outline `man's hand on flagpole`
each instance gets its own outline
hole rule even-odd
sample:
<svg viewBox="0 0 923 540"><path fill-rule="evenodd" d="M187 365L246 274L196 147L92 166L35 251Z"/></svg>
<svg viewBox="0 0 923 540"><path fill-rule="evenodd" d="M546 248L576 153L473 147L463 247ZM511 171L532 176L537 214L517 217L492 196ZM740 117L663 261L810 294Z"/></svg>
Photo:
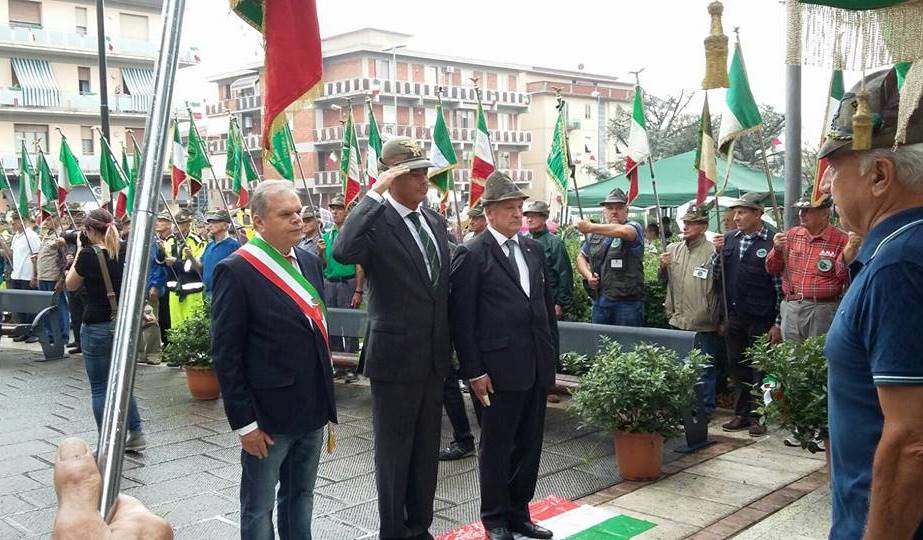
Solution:
<svg viewBox="0 0 923 540"><path fill-rule="evenodd" d="M383 195L390 187L394 179L410 171L408 167L404 165L399 165L389 169L380 175L380 178L375 183L372 189L380 195Z"/></svg>

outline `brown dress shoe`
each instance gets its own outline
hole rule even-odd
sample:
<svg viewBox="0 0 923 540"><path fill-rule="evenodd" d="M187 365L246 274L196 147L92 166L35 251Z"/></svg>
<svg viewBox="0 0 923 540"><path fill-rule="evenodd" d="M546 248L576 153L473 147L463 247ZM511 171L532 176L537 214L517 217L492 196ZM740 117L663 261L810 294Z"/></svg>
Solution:
<svg viewBox="0 0 923 540"><path fill-rule="evenodd" d="M759 422L753 422L749 428L749 433L751 437L758 437L766 435L767 431L767 427Z"/></svg>
<svg viewBox="0 0 923 540"><path fill-rule="evenodd" d="M751 426L751 422L749 418L744 417L740 416L736 416L735 418L728 422L722 425L722 430L730 432L735 432L742 431L747 429Z"/></svg>

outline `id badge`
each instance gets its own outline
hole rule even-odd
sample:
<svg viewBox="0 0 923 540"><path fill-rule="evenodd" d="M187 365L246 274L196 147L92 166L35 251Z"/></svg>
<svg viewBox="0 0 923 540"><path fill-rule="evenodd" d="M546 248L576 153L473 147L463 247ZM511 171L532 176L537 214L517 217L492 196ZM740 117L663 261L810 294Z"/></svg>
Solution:
<svg viewBox="0 0 923 540"><path fill-rule="evenodd" d="M693 274L694 277L700 279L708 279L708 269L703 267L698 267L694 269Z"/></svg>
<svg viewBox="0 0 923 540"><path fill-rule="evenodd" d="M613 269L622 269L623 267L623 259L619 258L615 259L612 259L610 263L610 267Z"/></svg>

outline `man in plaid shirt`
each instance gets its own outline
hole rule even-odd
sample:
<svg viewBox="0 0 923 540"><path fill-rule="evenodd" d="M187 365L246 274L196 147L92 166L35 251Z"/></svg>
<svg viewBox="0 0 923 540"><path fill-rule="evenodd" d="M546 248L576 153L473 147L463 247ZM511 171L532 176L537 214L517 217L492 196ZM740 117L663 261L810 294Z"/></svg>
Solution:
<svg viewBox="0 0 923 540"><path fill-rule="evenodd" d="M782 276L784 297L780 307L782 339L799 341L827 332L835 314L839 300L848 283L848 265L856 255L861 238L855 235L849 235L829 223L832 200L828 195L816 206L812 205L811 196L809 191L795 204L799 209L800 224L786 232L776 234L773 240L774 246L766 258L766 269L770 274Z"/></svg>

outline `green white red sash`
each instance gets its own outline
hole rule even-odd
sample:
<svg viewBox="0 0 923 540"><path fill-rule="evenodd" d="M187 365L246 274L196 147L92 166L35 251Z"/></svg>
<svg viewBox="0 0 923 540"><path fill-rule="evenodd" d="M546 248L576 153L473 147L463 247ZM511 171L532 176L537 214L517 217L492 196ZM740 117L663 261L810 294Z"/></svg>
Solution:
<svg viewBox="0 0 923 540"><path fill-rule="evenodd" d="M325 341L325 345L329 352L329 343L325 304L317 291L293 264L277 250L260 237L256 235L236 252L247 261L262 275L293 300L306 317L312 321L320 331Z"/></svg>

